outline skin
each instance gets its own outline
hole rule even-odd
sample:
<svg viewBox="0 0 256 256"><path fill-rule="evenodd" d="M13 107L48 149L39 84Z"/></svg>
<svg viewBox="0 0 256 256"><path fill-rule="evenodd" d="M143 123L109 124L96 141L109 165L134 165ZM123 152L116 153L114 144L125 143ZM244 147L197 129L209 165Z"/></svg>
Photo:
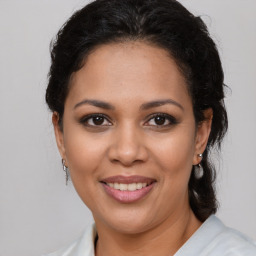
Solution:
<svg viewBox="0 0 256 256"><path fill-rule="evenodd" d="M173 59L165 50L143 42L126 42L104 45L99 47L89 55L83 67L77 72L72 75L70 90L65 103L63 119L63 131L58 124L59 117L57 113L53 113L53 122L59 151L70 171L72 181L79 195L83 201L90 209L94 217L99 237L96 248L96 256L138 255L165 256L173 255L201 225L200 221L196 218L189 206L188 193L188 183L192 167L200 162L199 153L203 153L206 146L211 127L212 110L205 111L205 121L196 126L193 111L191 98L188 91L186 82ZM145 197L138 201L126 204L118 202L106 193L100 181L105 178L116 175L121 175L125 176L138 175L152 178L156 180L153 188ZM95 125L92 118L85 120L85 116L96 113L100 113L106 117L101 125ZM94 100L103 101L111 105L113 109L107 109L87 103L80 103L85 100ZM167 99L175 102L143 109L143 104L154 101ZM158 113L164 113L172 118L164 118L164 123L158 126L156 120L152 115Z"/></svg>

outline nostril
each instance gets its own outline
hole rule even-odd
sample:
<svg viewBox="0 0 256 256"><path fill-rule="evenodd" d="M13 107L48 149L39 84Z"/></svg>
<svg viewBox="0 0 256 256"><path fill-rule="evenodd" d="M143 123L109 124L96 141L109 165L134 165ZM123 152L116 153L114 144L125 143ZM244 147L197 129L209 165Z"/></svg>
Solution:
<svg viewBox="0 0 256 256"><path fill-rule="evenodd" d="M109 146L108 150L108 154L109 160L113 163L118 163L123 165L124 166L130 166L135 164L136 163L145 162L148 158L148 152L144 144L143 140L141 136L139 137L133 133L135 132L133 127L126 127L125 131L122 130L122 134L118 133L116 133L114 138L113 138L112 142Z"/></svg>

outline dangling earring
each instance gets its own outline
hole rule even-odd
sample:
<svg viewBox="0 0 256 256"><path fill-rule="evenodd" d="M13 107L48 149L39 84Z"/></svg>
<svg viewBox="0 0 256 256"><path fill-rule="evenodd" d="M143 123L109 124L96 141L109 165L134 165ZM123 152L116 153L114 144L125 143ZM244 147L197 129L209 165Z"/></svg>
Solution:
<svg viewBox="0 0 256 256"><path fill-rule="evenodd" d="M201 164L199 162L199 164L194 167L194 170L195 176L198 180L199 179L204 175L204 171ZM202 154L200 154L202 153L198 154L198 157L202 158ZM203 160L201 158L201 161L200 162Z"/></svg>
<svg viewBox="0 0 256 256"><path fill-rule="evenodd" d="M66 184L67 185L68 185L69 175L69 171L68 167L65 166L65 161L63 158L62 161L63 171L65 172Z"/></svg>

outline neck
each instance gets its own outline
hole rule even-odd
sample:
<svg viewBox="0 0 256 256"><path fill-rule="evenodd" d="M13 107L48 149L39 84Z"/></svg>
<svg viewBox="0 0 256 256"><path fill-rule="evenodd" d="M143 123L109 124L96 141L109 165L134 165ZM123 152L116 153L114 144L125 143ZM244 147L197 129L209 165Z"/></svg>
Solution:
<svg viewBox="0 0 256 256"><path fill-rule="evenodd" d="M154 256L170 256L175 254L200 226L202 223L198 220L190 209L186 212L185 210L182 215L176 216L172 216L161 223L157 227L141 233L135 234L127 234L121 233L101 224L97 226L97 220L96 223L98 234L98 240L96 246L96 256L132 256L130 255L143 256L147 255Z"/></svg>

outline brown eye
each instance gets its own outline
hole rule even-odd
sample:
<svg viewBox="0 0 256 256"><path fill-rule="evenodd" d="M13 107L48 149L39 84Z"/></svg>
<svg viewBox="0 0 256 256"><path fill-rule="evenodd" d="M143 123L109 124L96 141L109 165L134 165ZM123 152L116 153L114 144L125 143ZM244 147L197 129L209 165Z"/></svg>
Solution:
<svg viewBox="0 0 256 256"><path fill-rule="evenodd" d="M104 118L100 116L97 116L92 118L92 123L95 125L102 125L104 122Z"/></svg>
<svg viewBox="0 0 256 256"><path fill-rule="evenodd" d="M81 122L83 125L92 127L99 126L108 126L112 125L112 124L106 116L101 114L91 114L93 115L88 115L80 120L80 124Z"/></svg>
<svg viewBox="0 0 256 256"><path fill-rule="evenodd" d="M172 116L164 113L160 113L158 114L154 114L149 120L146 124L148 126L164 127L176 124L177 122L177 120Z"/></svg>
<svg viewBox="0 0 256 256"><path fill-rule="evenodd" d="M158 116L154 118L154 122L158 125L164 125L166 120L166 118L162 116Z"/></svg>

